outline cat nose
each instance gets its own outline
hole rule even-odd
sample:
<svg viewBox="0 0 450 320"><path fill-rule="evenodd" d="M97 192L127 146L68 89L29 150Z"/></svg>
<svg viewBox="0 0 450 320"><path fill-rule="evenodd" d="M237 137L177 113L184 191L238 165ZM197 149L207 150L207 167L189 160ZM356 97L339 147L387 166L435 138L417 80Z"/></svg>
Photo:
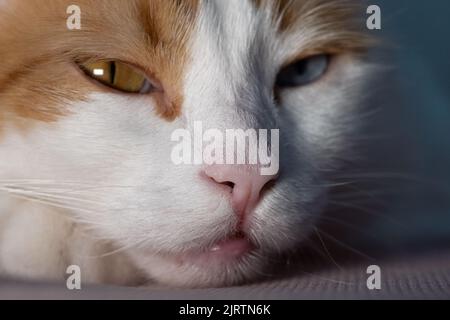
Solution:
<svg viewBox="0 0 450 320"><path fill-rule="evenodd" d="M257 165L213 165L205 168L204 172L211 180L214 183L228 188L232 195L232 204L233 208L238 215L245 215L250 213L255 208L262 197L264 190L268 188L278 177L277 175L261 175L261 167Z"/></svg>

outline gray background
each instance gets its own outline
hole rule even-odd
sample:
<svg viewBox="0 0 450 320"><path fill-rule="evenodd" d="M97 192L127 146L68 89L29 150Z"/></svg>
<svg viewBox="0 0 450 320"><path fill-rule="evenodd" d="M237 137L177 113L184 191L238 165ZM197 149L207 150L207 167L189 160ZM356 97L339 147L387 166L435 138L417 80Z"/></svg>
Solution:
<svg viewBox="0 0 450 320"><path fill-rule="evenodd" d="M386 246L413 249L436 247L450 244L450 12L450 1L442 0L421 1L417 0L385 0L370 2L380 6L382 10L382 30L377 32L386 40L386 45L392 54L386 62L393 67L393 74L383 80L385 84L392 85L399 94L395 96L384 96L382 100L388 98L389 102L377 122L377 130L382 131L390 137L392 143L373 156L373 160L382 163L391 171L401 173L412 178L398 187L396 194L388 208L386 214L394 217L406 227L402 231L393 224L386 224L380 218L374 227Z"/></svg>

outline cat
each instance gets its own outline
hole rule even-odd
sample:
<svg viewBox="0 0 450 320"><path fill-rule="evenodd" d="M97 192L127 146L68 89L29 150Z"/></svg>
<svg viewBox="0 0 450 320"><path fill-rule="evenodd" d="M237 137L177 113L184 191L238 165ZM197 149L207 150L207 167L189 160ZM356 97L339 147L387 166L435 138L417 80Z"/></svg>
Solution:
<svg viewBox="0 0 450 320"><path fill-rule="evenodd" d="M239 284L260 279L274 263L295 250L309 235L327 206L333 175L342 169L342 163L353 160L364 109L364 100L374 69L365 56L373 44L364 30L364 9L354 0L210 0L129 0L125 1L87 0L3 0L0 8L0 275L22 279L63 281L69 265L79 265L83 282L134 285L150 282L183 287L213 287ZM205 129L279 129L279 172L262 177L255 168L259 165L224 166L216 164L178 165L171 161L171 134L178 129L193 130L193 124L200 121ZM80 29L67 29L67 9L71 4L80 7Z"/></svg>

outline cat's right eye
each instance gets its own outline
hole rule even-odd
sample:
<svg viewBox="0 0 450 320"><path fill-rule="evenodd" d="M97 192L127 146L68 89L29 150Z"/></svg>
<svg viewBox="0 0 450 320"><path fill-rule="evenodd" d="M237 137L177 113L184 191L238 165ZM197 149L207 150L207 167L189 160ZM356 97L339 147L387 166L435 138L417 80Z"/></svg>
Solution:
<svg viewBox="0 0 450 320"><path fill-rule="evenodd" d="M102 84L117 90L127 93L145 94L154 91L155 88L143 72L132 66L123 62L113 60L109 61L100 60L99 61L84 63L79 63L78 65L85 74L94 80Z"/></svg>

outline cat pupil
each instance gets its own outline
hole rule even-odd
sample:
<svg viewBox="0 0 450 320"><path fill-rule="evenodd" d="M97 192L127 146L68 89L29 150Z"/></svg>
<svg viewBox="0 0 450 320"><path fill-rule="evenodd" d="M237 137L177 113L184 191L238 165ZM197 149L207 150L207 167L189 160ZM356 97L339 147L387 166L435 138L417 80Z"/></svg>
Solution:
<svg viewBox="0 0 450 320"><path fill-rule="evenodd" d="M115 62L110 62L110 80L112 84L115 84L116 66Z"/></svg>
<svg viewBox="0 0 450 320"><path fill-rule="evenodd" d="M296 69L297 75L302 75L306 72L307 68L307 62L304 60L301 61L296 64Z"/></svg>

